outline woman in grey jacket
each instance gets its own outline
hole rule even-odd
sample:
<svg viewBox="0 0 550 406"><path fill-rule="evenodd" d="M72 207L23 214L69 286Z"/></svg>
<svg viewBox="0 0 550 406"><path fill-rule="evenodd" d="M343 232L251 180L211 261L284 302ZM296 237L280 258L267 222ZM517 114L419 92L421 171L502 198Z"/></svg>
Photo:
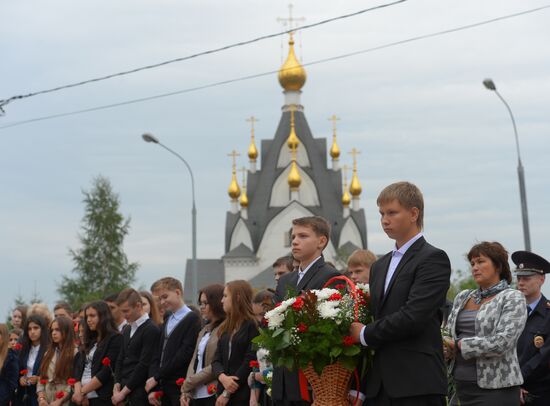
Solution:
<svg viewBox="0 0 550 406"><path fill-rule="evenodd" d="M474 246L468 254L473 278L479 289L461 291L456 297L448 321L447 328L451 337L446 342L444 350L447 358L451 359L450 368L454 378L456 393L450 404L465 406L481 405L518 406L520 396L520 386L523 381L516 350L517 341L524 327L527 317L526 304L523 294L509 287L512 279L508 261L508 253L499 242L483 242Z"/></svg>

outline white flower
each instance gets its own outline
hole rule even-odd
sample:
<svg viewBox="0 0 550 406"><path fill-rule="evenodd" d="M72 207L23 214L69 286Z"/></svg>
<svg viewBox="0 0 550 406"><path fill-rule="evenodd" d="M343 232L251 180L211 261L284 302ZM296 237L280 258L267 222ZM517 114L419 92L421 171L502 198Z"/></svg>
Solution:
<svg viewBox="0 0 550 406"><path fill-rule="evenodd" d="M321 301L327 300L331 295L335 293L339 293L339 291L335 289L325 288L324 289L318 290L312 290L312 292L316 295L318 300Z"/></svg>
<svg viewBox="0 0 550 406"><path fill-rule="evenodd" d="M334 318L338 315L339 310L338 308L339 302L337 301L325 301L318 304L317 308L319 312L321 318L327 319Z"/></svg>
<svg viewBox="0 0 550 406"><path fill-rule="evenodd" d="M370 293L369 283L358 283L357 285L356 283L356 288L362 290L363 292Z"/></svg>
<svg viewBox="0 0 550 406"><path fill-rule="evenodd" d="M284 313L275 313L271 315L268 318L267 312L265 316L268 322L268 326L270 329L274 329L281 326L284 320Z"/></svg>

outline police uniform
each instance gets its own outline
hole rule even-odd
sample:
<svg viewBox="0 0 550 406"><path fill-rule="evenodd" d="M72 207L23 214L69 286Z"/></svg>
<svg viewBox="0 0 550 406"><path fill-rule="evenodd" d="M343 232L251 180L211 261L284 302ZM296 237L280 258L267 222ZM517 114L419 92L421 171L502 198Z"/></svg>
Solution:
<svg viewBox="0 0 550 406"><path fill-rule="evenodd" d="M524 381L522 388L530 393L526 396L526 404L531 406L550 405L550 303L545 296L541 295L539 302L534 309L528 308L528 318L524 329L518 341L517 351ZM538 255L525 251L517 251L512 254L512 260L518 268L514 272L516 276L522 276L543 275L550 272L550 263Z"/></svg>

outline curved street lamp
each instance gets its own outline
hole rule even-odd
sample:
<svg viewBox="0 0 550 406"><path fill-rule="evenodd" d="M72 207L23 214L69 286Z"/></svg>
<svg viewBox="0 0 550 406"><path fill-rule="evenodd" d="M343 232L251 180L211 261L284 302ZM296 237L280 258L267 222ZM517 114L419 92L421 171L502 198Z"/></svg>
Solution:
<svg viewBox="0 0 550 406"><path fill-rule="evenodd" d="M521 205L523 228L525 251L531 251L530 235L529 226L525 184L524 171L520 156L520 151L518 134L515 120L510 107L503 97L500 94L497 90L495 85L492 79L488 78L483 81L484 86L489 90L494 91L506 107L510 115L512 122L514 131L516 146L518 160L518 164L517 168L519 184Z"/></svg>
<svg viewBox="0 0 550 406"><path fill-rule="evenodd" d="M153 143L158 145L165 149L174 155L184 163L188 170L191 178L192 198L192 300L191 298L192 303L197 303L197 298L196 296L198 291L197 274L196 237L196 215L195 192L195 185L193 173L191 167L182 156L160 142L156 137L149 133L144 133L141 138L148 143Z"/></svg>

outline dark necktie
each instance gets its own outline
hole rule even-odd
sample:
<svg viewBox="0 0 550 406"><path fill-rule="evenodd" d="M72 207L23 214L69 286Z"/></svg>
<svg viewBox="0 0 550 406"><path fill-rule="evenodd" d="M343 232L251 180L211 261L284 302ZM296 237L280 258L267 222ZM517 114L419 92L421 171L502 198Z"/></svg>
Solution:
<svg viewBox="0 0 550 406"><path fill-rule="evenodd" d="M527 307L527 312L528 316L531 314L532 310L530 306L528 304Z"/></svg>

